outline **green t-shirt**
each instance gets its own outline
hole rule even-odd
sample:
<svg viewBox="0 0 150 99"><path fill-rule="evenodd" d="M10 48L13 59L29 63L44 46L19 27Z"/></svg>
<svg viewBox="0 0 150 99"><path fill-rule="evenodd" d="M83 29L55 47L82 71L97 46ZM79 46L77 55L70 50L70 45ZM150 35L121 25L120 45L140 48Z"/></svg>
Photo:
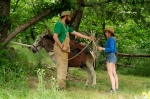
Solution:
<svg viewBox="0 0 150 99"><path fill-rule="evenodd" d="M63 43L66 37L66 33L69 32L70 33L74 31L72 28L66 25L65 25L61 22L57 22L54 28L54 33L58 34L58 37L61 43Z"/></svg>

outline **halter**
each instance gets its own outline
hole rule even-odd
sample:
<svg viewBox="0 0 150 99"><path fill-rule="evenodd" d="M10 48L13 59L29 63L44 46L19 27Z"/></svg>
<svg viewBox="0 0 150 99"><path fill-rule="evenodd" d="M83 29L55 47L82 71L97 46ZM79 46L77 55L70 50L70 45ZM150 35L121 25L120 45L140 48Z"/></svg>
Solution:
<svg viewBox="0 0 150 99"><path fill-rule="evenodd" d="M36 46L32 45L34 49L38 52L38 51L37 47L40 45Z"/></svg>
<svg viewBox="0 0 150 99"><path fill-rule="evenodd" d="M32 45L34 49L35 47L35 49L38 53L38 49L37 48L41 45L38 44L37 46L33 45ZM44 36L40 36L42 35L38 36L42 39ZM42 46L43 48L43 45Z"/></svg>

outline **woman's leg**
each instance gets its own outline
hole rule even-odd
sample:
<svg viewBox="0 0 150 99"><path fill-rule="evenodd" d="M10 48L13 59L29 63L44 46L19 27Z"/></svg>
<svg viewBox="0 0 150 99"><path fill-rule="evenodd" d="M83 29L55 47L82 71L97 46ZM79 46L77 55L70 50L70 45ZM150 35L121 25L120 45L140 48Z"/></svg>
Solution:
<svg viewBox="0 0 150 99"><path fill-rule="evenodd" d="M113 63L106 62L108 63L106 63L107 69L107 70L111 83L112 89L115 90L115 79L113 73L114 66Z"/></svg>
<svg viewBox="0 0 150 99"><path fill-rule="evenodd" d="M113 64L113 74L115 81L115 89L118 89L118 77L116 71L116 66L117 65Z"/></svg>

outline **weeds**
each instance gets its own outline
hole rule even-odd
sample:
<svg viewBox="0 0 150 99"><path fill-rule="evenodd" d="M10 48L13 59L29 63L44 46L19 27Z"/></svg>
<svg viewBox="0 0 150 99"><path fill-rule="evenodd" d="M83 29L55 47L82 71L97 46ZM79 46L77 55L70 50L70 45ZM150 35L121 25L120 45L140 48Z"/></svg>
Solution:
<svg viewBox="0 0 150 99"><path fill-rule="evenodd" d="M40 91L44 91L45 89L45 84L43 78L45 75L45 73L43 69L38 69L37 72L39 82L38 85L38 90Z"/></svg>

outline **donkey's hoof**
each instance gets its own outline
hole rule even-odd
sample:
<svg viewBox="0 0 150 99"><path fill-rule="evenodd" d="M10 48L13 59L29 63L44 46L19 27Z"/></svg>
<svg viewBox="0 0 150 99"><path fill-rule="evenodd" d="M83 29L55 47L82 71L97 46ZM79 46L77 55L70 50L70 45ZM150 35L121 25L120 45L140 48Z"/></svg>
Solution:
<svg viewBox="0 0 150 99"><path fill-rule="evenodd" d="M96 86L96 85L95 83L94 85L91 86L95 88Z"/></svg>
<svg viewBox="0 0 150 99"><path fill-rule="evenodd" d="M93 87L97 86L96 85L96 83L92 84Z"/></svg>

